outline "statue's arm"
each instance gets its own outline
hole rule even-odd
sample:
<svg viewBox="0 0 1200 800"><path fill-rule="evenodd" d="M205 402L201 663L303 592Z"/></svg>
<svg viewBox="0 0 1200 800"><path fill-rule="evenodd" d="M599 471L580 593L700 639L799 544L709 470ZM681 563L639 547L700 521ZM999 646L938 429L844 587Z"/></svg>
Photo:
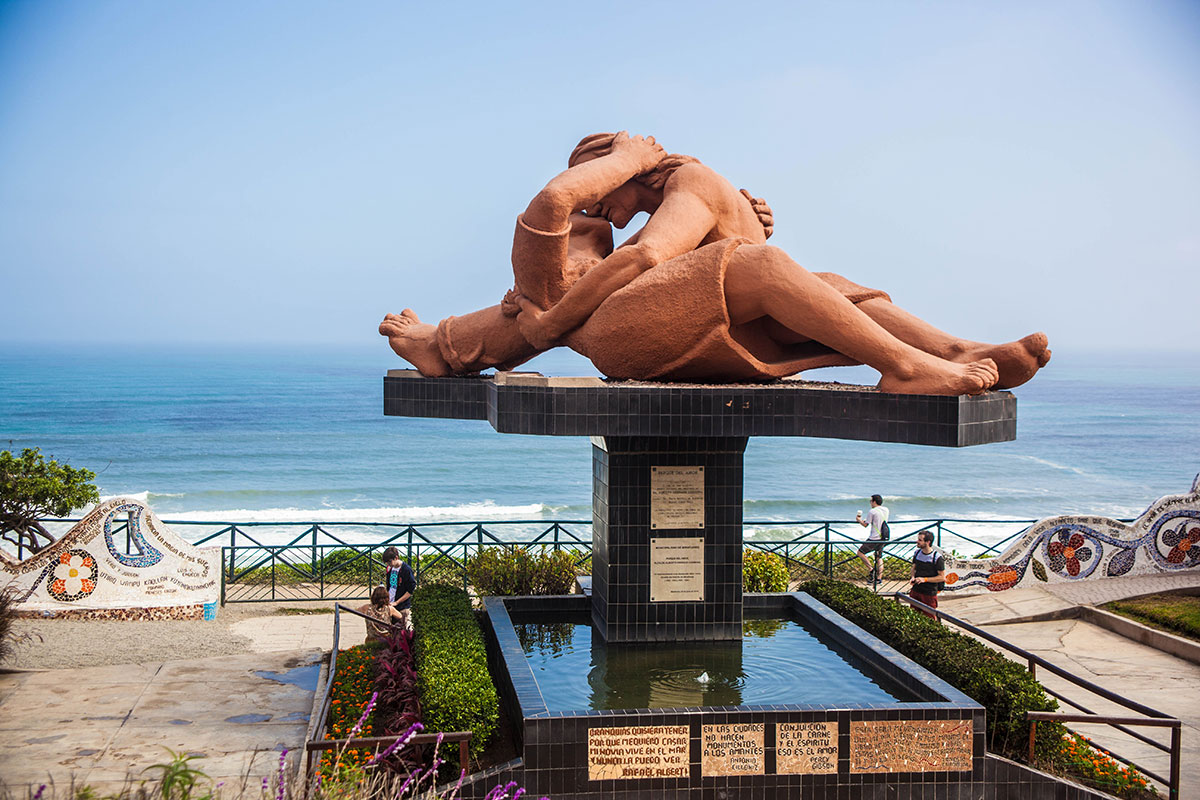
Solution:
<svg viewBox="0 0 1200 800"><path fill-rule="evenodd" d="M695 249L715 227L717 217L699 186L673 185L676 179L685 168L681 168L668 182L662 204L639 233L636 244L623 246L586 273L571 287L557 304L540 316L537 325L546 341L555 341L583 323L607 297L629 283L644 271L660 263Z"/></svg>
<svg viewBox="0 0 1200 800"><path fill-rule="evenodd" d="M633 177L654 167L662 157L663 150L652 137L629 136L623 131L614 140L612 152L568 169L551 180L530 202L523 216L526 225L537 230L552 232L560 231L566 227L571 214L592 205Z"/></svg>

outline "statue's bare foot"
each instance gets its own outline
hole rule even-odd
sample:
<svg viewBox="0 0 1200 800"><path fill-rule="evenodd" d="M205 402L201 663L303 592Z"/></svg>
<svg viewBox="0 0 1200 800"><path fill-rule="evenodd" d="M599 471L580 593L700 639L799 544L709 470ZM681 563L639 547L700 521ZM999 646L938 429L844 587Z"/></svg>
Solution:
<svg viewBox="0 0 1200 800"><path fill-rule="evenodd" d="M1016 341L1000 345L966 342L951 355L951 360L962 363L988 358L994 360L999 370L999 379L993 389L1009 389L1020 385L1030 380L1039 369L1047 364L1051 356L1047 336L1039 331Z"/></svg>
<svg viewBox="0 0 1200 800"><path fill-rule="evenodd" d="M421 322L416 314L410 309L404 309L399 315L387 314L379 327L379 334L388 337L390 346L401 357L412 364L424 375L430 377L449 376L452 372L451 367L442 356L436 341L436 326Z"/></svg>
<svg viewBox="0 0 1200 800"><path fill-rule="evenodd" d="M993 386L999 377L996 363L989 358L962 364L921 353L895 372L884 372L878 384L880 391L909 394L952 395L978 394Z"/></svg>

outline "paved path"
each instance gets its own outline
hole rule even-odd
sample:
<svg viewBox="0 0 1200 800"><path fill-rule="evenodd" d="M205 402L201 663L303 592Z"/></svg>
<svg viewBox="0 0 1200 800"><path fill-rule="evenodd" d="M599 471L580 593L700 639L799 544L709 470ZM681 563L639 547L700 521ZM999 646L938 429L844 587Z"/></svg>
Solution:
<svg viewBox="0 0 1200 800"><path fill-rule="evenodd" d="M1070 671L1074 675L1180 719L1183 723L1182 793L1183 800L1200 800L1200 697L1193 687L1200 686L1200 666L1183 660L1078 619L1046 619L1084 605L1093 605L1158 592L1200 587L1200 569L1182 574L1114 578L1070 584L1052 584L963 597L945 595L940 608L948 613L984 628L989 632ZM1164 776L1169 775L1168 755L1104 725L1072 724L1071 728ZM1098 713L1128 716L1139 715L1042 670L1037 675L1044 685ZM1171 740L1164 729L1136 728L1141 732L1167 745ZM1061 703L1063 712L1074 710Z"/></svg>
<svg viewBox="0 0 1200 800"><path fill-rule="evenodd" d="M1067 584L1040 584L1003 591L961 596L945 593L940 596L946 611L973 624L980 625L1024 621L1050 617L1055 613L1064 614L1079 605L1100 605L1112 601L1161 592L1200 589L1200 569L1192 569L1181 573L1110 578ZM902 586L897 585L892 591L901 590Z"/></svg>
<svg viewBox="0 0 1200 800"><path fill-rule="evenodd" d="M166 749L204 755L193 764L215 780L233 784L247 778L254 787L276 770L280 748L300 752L309 724L321 662L332 641L332 614L273 616L244 619L231 624L232 631L251 638L250 653L211 658L0 674L0 780L10 788L51 782L55 787L90 784L102 792L118 790L129 779L136 781L155 774L144 769L169 759ZM340 647L361 643L365 632L361 619L343 617ZM62 787L56 796L68 796Z"/></svg>

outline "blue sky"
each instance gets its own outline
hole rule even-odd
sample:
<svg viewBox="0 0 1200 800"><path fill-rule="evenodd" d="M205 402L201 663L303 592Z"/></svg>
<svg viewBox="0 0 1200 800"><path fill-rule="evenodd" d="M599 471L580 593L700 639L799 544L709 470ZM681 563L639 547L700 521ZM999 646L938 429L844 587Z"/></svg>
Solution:
<svg viewBox="0 0 1200 800"><path fill-rule="evenodd" d="M1200 40L1200 5L1180 2L494 4L177 2L0 2L0 341L325 343L387 348L374 331L382 314L410 306L430 320L497 302L512 281L508 258L514 219L585 133L622 129L655 136L671 151L694 155L774 206L777 244L809 269L834 271L891 292L896 301L955 334L997 342L1045 329L1055 350L1200 350Z"/></svg>

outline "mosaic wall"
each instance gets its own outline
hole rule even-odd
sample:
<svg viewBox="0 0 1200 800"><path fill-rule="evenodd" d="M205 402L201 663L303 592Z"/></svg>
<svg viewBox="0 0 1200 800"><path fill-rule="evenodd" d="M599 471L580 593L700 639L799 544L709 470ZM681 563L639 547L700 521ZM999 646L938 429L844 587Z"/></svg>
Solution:
<svg viewBox="0 0 1200 800"><path fill-rule="evenodd" d="M16 587L20 613L90 619L101 618L138 619L203 619L219 599L221 558L219 548L195 548L168 529L147 506L127 498L118 498L101 503L53 545L19 562L6 555L0 560L0 581Z"/></svg>
<svg viewBox="0 0 1200 800"><path fill-rule="evenodd" d="M1175 572L1200 567L1200 476L1196 477L1190 494L1162 497L1131 523L1127 524L1109 518L1085 516L1061 516L1041 520L1030 527L998 558L978 560L960 559L946 555L946 591L960 593L1007 590L1018 586L1091 580L1107 577Z"/></svg>

